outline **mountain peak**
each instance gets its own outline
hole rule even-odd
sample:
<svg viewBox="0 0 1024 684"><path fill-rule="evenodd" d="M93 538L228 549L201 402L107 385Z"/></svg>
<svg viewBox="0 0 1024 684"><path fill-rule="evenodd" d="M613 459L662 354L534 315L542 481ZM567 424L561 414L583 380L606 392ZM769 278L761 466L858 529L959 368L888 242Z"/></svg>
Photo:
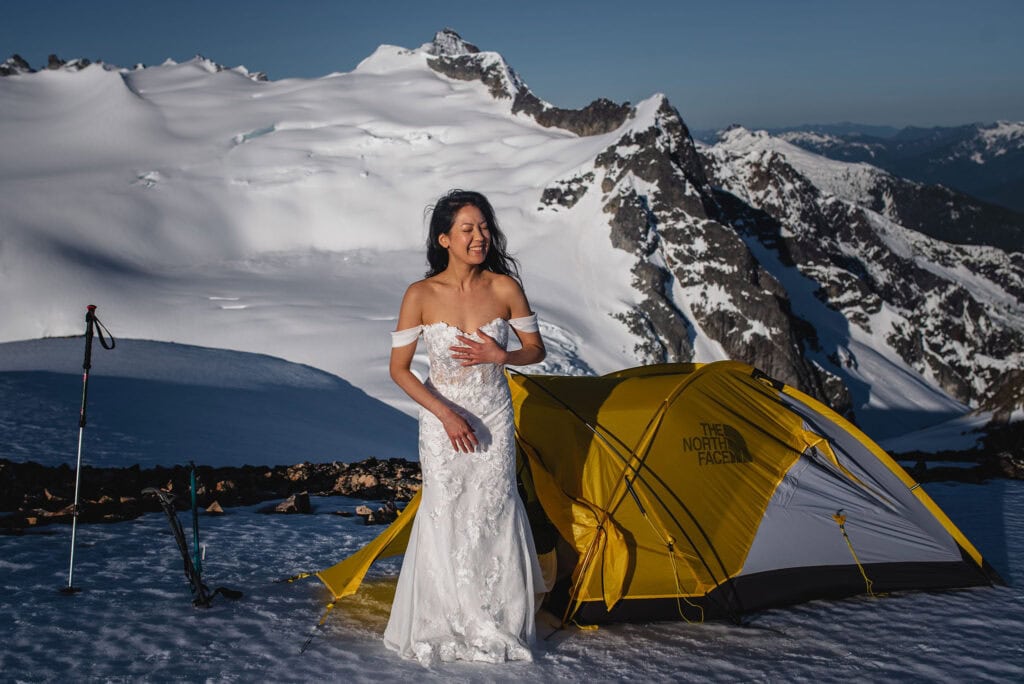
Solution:
<svg viewBox="0 0 1024 684"><path fill-rule="evenodd" d="M14 54L0 65L0 76L4 76L27 73L33 73L34 71L28 63L18 54Z"/></svg>
<svg viewBox="0 0 1024 684"><path fill-rule="evenodd" d="M79 58L81 59L64 60L55 54L49 54L48 62L44 69L52 71L60 70L67 71L79 71L93 64L89 59ZM36 72L25 59L15 53L0 65L0 76L7 76L21 74L30 74ZM102 62L96 62L105 69L109 67Z"/></svg>
<svg viewBox="0 0 1024 684"><path fill-rule="evenodd" d="M436 33L432 42L427 47L427 52L435 56L439 56L456 57L466 55L479 53L480 49L475 45L466 41L453 29L447 27Z"/></svg>
<svg viewBox="0 0 1024 684"><path fill-rule="evenodd" d="M512 114L524 113L545 127L558 127L583 136L607 133L616 128L634 114L630 103L618 104L603 98L594 101L582 109L572 110L555 107L537 97L499 53L480 50L477 46L467 42L453 29L446 28L436 34L432 43L426 44L420 49L429 55L427 65L435 71L453 79L465 81L481 81L495 99L511 101Z"/></svg>

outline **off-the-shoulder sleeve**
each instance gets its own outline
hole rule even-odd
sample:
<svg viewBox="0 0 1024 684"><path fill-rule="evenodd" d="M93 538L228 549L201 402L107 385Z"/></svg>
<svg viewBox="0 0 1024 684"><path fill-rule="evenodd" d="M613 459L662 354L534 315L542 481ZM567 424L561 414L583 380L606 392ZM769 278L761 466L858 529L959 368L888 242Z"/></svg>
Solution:
<svg viewBox="0 0 1024 684"><path fill-rule="evenodd" d="M414 327L402 330L391 332L392 344L392 348L396 348L406 346L417 340L423 327L422 324Z"/></svg>
<svg viewBox="0 0 1024 684"><path fill-rule="evenodd" d="M528 316L509 319L509 325L519 331L529 333L534 333L539 331L538 318L536 312Z"/></svg>

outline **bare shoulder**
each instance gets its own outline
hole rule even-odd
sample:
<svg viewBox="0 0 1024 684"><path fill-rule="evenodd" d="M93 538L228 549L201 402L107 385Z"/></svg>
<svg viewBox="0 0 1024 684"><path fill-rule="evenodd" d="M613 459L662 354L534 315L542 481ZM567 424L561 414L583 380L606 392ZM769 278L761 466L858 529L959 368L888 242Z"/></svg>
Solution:
<svg viewBox="0 0 1024 684"><path fill-rule="evenodd" d="M420 304L428 294L428 286L424 280L413 282L408 286L403 297L403 306Z"/></svg>
<svg viewBox="0 0 1024 684"><path fill-rule="evenodd" d="M425 280L420 280L408 286L402 300L398 324L400 329L411 327L422 323L424 309L431 299L432 291L430 284Z"/></svg>
<svg viewBox="0 0 1024 684"><path fill-rule="evenodd" d="M510 276L495 274L491 285L496 296L501 301L508 307L509 315L514 318L529 315L531 310L525 294L519 282Z"/></svg>
<svg viewBox="0 0 1024 684"><path fill-rule="evenodd" d="M502 296L511 296L515 297L522 296L523 291L518 281L507 275L492 273L490 284L496 293Z"/></svg>

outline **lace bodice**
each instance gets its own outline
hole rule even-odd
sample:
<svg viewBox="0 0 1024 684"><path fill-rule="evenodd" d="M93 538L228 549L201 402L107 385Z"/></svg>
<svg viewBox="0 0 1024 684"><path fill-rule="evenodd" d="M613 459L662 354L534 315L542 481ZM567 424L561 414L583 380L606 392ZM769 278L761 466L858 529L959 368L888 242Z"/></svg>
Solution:
<svg viewBox="0 0 1024 684"><path fill-rule="evenodd" d="M423 326L423 337L426 344L430 366L429 383L448 399L475 413L493 410L507 400L508 393L503 367L493 364L479 364L471 366L463 366L461 361L453 358L450 347L463 344L456 338L460 335L476 341L483 341L476 333L466 333L444 322ZM479 328L485 333L495 339L502 348L507 347L509 332L508 322L499 317Z"/></svg>
<svg viewBox="0 0 1024 684"><path fill-rule="evenodd" d="M467 420L480 444L472 453L455 452L439 419L424 408L420 412L419 456L423 475L422 500L417 514L384 641L388 647L424 663L458 659L496 662L531 658L528 646L534 639L533 594L544 590L523 505L516 491L514 425L510 395L503 367L495 364L464 365L452 357L451 346L460 346L459 334L480 342L481 338L442 321L394 333L394 347L412 343L422 333L431 365L427 385ZM505 347L513 321L497 318L479 329Z"/></svg>

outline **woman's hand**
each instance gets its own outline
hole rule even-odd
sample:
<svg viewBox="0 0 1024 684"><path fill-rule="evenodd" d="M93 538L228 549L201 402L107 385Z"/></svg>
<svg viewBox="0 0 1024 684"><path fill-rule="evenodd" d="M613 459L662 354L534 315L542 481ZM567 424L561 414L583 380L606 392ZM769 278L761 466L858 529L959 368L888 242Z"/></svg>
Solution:
<svg viewBox="0 0 1024 684"><path fill-rule="evenodd" d="M450 411L439 417L455 451L469 453L474 451L479 443L472 428L465 419L453 411Z"/></svg>
<svg viewBox="0 0 1024 684"><path fill-rule="evenodd" d="M475 333L483 339L480 343L461 334L455 337L466 346L453 346L449 348L453 352L452 358L461 361L461 366L470 366L487 363L499 365L504 365L508 358L508 352L492 337L479 330Z"/></svg>

